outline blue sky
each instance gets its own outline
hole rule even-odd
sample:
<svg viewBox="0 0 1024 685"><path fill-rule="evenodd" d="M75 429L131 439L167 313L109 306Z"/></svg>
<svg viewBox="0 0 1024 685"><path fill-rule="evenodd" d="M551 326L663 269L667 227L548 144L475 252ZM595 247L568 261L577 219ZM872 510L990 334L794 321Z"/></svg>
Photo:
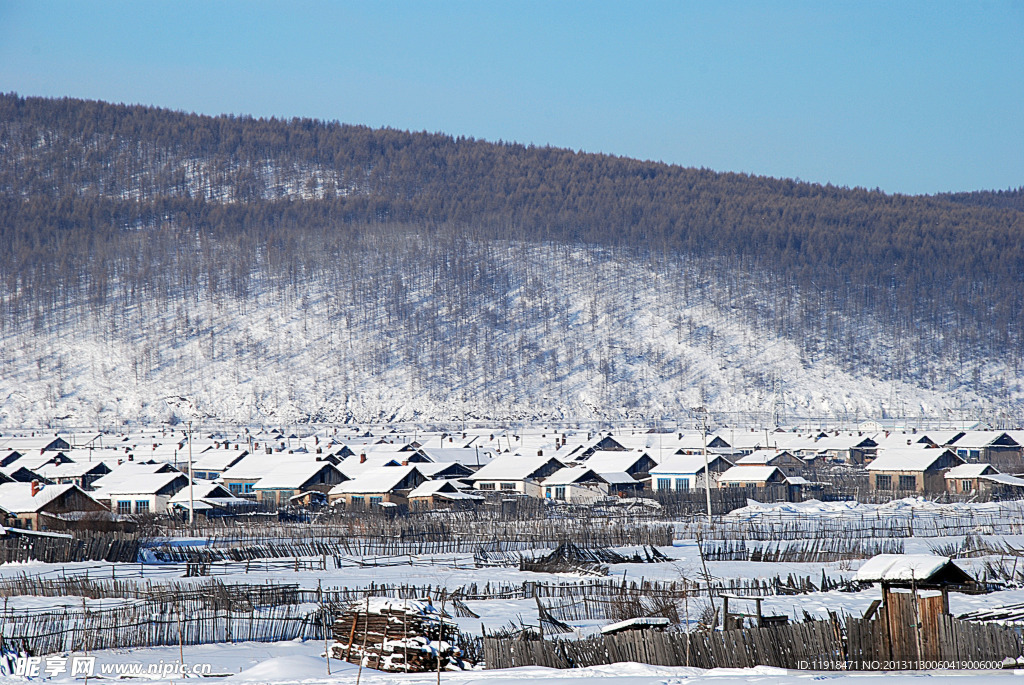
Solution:
<svg viewBox="0 0 1024 685"><path fill-rule="evenodd" d="M26 95L69 96L154 105L195 112L314 117L344 122L551 145L694 166L909 193L1018 187L1024 185L1024 2L868 2L559 2L555 1L391 2L57 2L0 0L0 89Z"/></svg>

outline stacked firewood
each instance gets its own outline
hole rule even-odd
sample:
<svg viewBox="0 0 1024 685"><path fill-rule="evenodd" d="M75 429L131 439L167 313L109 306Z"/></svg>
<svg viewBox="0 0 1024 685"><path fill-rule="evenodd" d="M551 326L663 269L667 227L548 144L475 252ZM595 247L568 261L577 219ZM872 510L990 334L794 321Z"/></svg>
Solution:
<svg viewBox="0 0 1024 685"><path fill-rule="evenodd" d="M459 649L448 641L457 637L458 631L448 615L432 604L430 600L420 600L371 597L352 602L333 626L333 643L330 653L331 657L383 671L400 672L426 672L464 667Z"/></svg>

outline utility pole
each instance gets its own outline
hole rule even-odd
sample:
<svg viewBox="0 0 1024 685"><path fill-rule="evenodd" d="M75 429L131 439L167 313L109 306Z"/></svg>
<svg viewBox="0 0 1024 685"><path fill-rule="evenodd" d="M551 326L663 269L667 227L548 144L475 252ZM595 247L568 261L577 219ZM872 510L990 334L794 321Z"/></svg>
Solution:
<svg viewBox="0 0 1024 685"><path fill-rule="evenodd" d="M711 478L707 450L707 442L708 416L706 410L702 406L694 409L695 412L699 413L701 418L702 450L705 468L705 487L707 508L708 524L712 526L712 512L710 486L710 482Z"/></svg>
<svg viewBox="0 0 1024 685"><path fill-rule="evenodd" d="M191 534L194 522L193 471L192 446L192 422L188 421L188 441L189 445L188 466L189 510L189 528Z"/></svg>

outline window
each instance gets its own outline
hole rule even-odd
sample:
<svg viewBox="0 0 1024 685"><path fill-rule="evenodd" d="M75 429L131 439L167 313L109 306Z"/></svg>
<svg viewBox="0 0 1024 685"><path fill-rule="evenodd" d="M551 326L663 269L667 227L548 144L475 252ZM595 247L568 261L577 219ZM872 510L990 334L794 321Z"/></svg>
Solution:
<svg viewBox="0 0 1024 685"><path fill-rule="evenodd" d="M976 460L980 459L981 454L980 450L975 450L973 449L969 451L969 458L973 460Z"/></svg>
<svg viewBox="0 0 1024 685"><path fill-rule="evenodd" d="M957 455L961 457L965 457L965 459L968 455L968 451L965 449L958 449L957 451Z"/></svg>
<svg viewBox="0 0 1024 685"><path fill-rule="evenodd" d="M243 494L249 493L253 493L253 483L245 483L243 484L242 485L242 490Z"/></svg>
<svg viewBox="0 0 1024 685"><path fill-rule="evenodd" d="M360 505L364 504L365 500L363 496L352 495L351 500L351 504L356 505Z"/></svg>
<svg viewBox="0 0 1024 685"><path fill-rule="evenodd" d="M491 482L487 483L480 483L478 487L479 490L495 490L495 483Z"/></svg>
<svg viewBox="0 0 1024 685"><path fill-rule="evenodd" d="M689 490L689 478L675 478L675 489L678 491L682 491Z"/></svg>
<svg viewBox="0 0 1024 685"><path fill-rule="evenodd" d="M666 491L671 489L671 478L657 478L657 490L662 491Z"/></svg>
<svg viewBox="0 0 1024 685"><path fill-rule="evenodd" d="M515 490L515 483L509 482L502 482L499 489L508 491Z"/></svg>
<svg viewBox="0 0 1024 685"><path fill-rule="evenodd" d="M545 490L545 497L549 499L551 498L552 494L552 488L550 487L546 487Z"/></svg>
<svg viewBox="0 0 1024 685"><path fill-rule="evenodd" d="M913 475L899 475L899 490L915 490L917 486L917 478Z"/></svg>
<svg viewBox="0 0 1024 685"><path fill-rule="evenodd" d="M260 493L260 498L263 502L268 503L276 503L276 493L273 491L264 491Z"/></svg>
<svg viewBox="0 0 1024 685"><path fill-rule="evenodd" d="M555 486L555 499L560 500L566 500L566 490L565 486Z"/></svg>
<svg viewBox="0 0 1024 685"><path fill-rule="evenodd" d="M883 490L892 490L892 479L891 475L880 475L876 475L876 488Z"/></svg>
<svg viewBox="0 0 1024 685"><path fill-rule="evenodd" d="M137 500L135 503L135 514L148 514L150 511L150 502L147 500Z"/></svg>
<svg viewBox="0 0 1024 685"><path fill-rule="evenodd" d="M117 503L117 513L123 515L130 515L132 512L132 501L122 501L118 500Z"/></svg>
<svg viewBox="0 0 1024 685"><path fill-rule="evenodd" d="M370 504L373 505L377 504L378 505L382 503L382 496L371 496L369 499Z"/></svg>
<svg viewBox="0 0 1024 685"><path fill-rule="evenodd" d="M242 484L238 483L230 483L229 488L230 492L234 495L240 494L242 491Z"/></svg>
<svg viewBox="0 0 1024 685"><path fill-rule="evenodd" d="M972 484L970 480L962 480L961 483L961 492L969 492L973 490Z"/></svg>

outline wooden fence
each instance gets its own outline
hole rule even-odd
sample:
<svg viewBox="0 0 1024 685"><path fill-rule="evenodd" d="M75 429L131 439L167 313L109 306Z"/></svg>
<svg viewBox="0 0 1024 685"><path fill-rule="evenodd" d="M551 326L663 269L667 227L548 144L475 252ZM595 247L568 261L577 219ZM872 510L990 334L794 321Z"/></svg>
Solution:
<svg viewBox="0 0 1024 685"><path fill-rule="evenodd" d="M834 617L830 620L716 632L665 632L641 630L576 640L531 640L485 637L483 644L487 668L508 668L531 665L559 668L573 668L630 661L669 666L691 666L701 668L745 668L759 665L808 670L850 670L985 669L1000 668L1004 659L1015 660L1024 653L1024 641L1017 630L1002 625L969 623L934 611L919 623L890 623L889 617L870 620ZM906 605L895 608L891 620L910 621Z"/></svg>
<svg viewBox="0 0 1024 685"><path fill-rule="evenodd" d="M0 538L0 564L19 563L36 560L48 563L70 563L86 561L129 562L136 561L139 549L139 539L133 534L114 532L75 531L73 538L29 535L13 535Z"/></svg>
<svg viewBox="0 0 1024 685"><path fill-rule="evenodd" d="M323 639L325 634L325 620L319 608L300 605L286 605L242 611L203 608L202 603L160 604L145 602L110 609L35 613L9 613L0 618L2 629L0 644L4 651L23 652L35 655L74 651L89 651L101 649L205 644L219 642L253 641L266 642L299 639Z"/></svg>

